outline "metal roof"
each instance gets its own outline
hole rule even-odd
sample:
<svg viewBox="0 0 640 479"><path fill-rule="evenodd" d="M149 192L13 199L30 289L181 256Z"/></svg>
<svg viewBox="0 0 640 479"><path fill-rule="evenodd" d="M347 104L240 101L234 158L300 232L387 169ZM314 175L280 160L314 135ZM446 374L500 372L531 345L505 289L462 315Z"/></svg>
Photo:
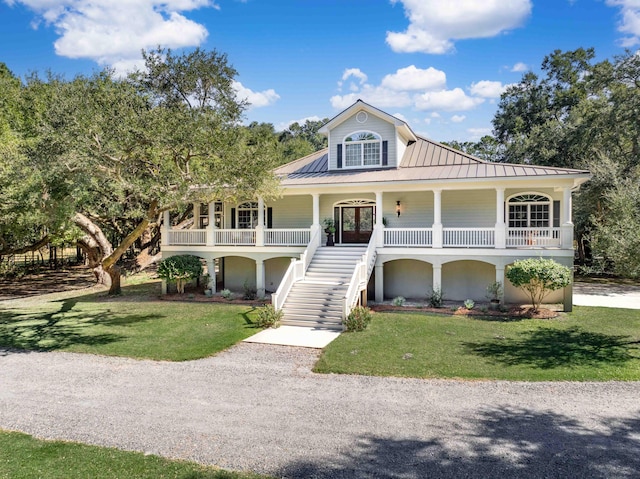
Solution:
<svg viewBox="0 0 640 479"><path fill-rule="evenodd" d="M282 178L282 186L309 184L360 183L406 181L426 181L521 178L526 177L544 177L583 176L585 182L590 172L583 170L530 165L488 162L433 141L418 137L418 141L408 144L399 167L352 170L328 170L328 149L324 149L278 168L274 172Z"/></svg>

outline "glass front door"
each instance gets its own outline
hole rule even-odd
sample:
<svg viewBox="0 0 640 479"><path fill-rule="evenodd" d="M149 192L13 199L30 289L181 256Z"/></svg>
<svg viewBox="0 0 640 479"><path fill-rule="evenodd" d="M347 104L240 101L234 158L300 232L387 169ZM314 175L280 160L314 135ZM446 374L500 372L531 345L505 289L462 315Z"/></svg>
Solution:
<svg viewBox="0 0 640 479"><path fill-rule="evenodd" d="M365 206L363 207L342 207L341 230L341 239L342 243L368 243L373 230L374 220L374 206Z"/></svg>

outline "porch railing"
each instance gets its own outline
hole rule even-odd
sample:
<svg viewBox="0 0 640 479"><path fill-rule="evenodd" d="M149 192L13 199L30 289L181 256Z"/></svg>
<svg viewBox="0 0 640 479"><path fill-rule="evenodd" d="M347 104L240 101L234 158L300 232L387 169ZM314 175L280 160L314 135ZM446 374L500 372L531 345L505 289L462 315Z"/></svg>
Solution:
<svg viewBox="0 0 640 479"><path fill-rule="evenodd" d="M207 231L204 229L186 229L182 230L169 230L169 245L192 245L196 246L201 245L206 245L207 239Z"/></svg>
<svg viewBox="0 0 640 479"><path fill-rule="evenodd" d="M432 228L384 228L384 245L387 246L413 247L420 246L428 247L432 245Z"/></svg>
<svg viewBox="0 0 640 479"><path fill-rule="evenodd" d="M561 247L561 228L555 228L507 228L506 247Z"/></svg>
<svg viewBox="0 0 640 479"><path fill-rule="evenodd" d="M255 245L256 241L256 230L252 229L216 229L214 232L214 245Z"/></svg>
<svg viewBox="0 0 640 479"><path fill-rule="evenodd" d="M365 288L375 264L377 253L376 254L377 235L381 233L375 226L373 232L369 241L367 249L359 261L356 265L347 290L343 299L343 320L347 318L354 306L357 304L359 292Z"/></svg>
<svg viewBox="0 0 640 479"><path fill-rule="evenodd" d="M299 229L267 229L264 231L265 237L264 245L283 246L296 246L307 245L310 240L310 229L306 228Z"/></svg>
<svg viewBox="0 0 640 479"><path fill-rule="evenodd" d="M443 228L443 247L493 247L495 244L495 228Z"/></svg>

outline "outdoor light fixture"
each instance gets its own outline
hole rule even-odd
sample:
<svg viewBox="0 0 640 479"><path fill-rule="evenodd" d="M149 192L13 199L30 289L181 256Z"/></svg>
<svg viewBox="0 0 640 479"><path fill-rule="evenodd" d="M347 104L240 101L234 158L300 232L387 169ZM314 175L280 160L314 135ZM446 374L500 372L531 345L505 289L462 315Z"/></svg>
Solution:
<svg viewBox="0 0 640 479"><path fill-rule="evenodd" d="M401 204L400 200L397 200L396 203L396 212L398 217L400 217L401 213Z"/></svg>

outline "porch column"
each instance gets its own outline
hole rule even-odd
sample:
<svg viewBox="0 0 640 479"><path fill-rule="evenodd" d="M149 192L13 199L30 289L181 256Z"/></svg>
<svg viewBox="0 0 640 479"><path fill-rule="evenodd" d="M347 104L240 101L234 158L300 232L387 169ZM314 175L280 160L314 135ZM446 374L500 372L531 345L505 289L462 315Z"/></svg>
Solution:
<svg viewBox="0 0 640 479"><path fill-rule="evenodd" d="M434 198L434 222L432 226L432 248L443 248L443 227L441 219L441 200L442 190L438 189L433 190ZM434 274L435 276L435 269Z"/></svg>
<svg viewBox="0 0 640 479"><path fill-rule="evenodd" d="M260 260L256 260L256 284L257 296L262 299L265 295L265 275L264 260L258 259Z"/></svg>
<svg viewBox="0 0 640 479"><path fill-rule="evenodd" d="M432 286L433 290L440 290L442 293L442 265L438 264L434 264L432 265L433 273L433 282L432 280L433 285Z"/></svg>
<svg viewBox="0 0 640 479"><path fill-rule="evenodd" d="M216 280L215 263L215 259L207 259L207 273L209 276L209 284L207 285L209 289L211 289L212 293L216 293Z"/></svg>
<svg viewBox="0 0 640 479"><path fill-rule="evenodd" d="M193 203L193 210L192 208L193 214L193 224L191 228L192 229L199 229L200 209L200 202L195 202L197 203Z"/></svg>
<svg viewBox="0 0 640 479"><path fill-rule="evenodd" d="M258 200L258 223L256 227L256 246L264 246L264 211L265 211L263 198L259 197Z"/></svg>
<svg viewBox="0 0 640 479"><path fill-rule="evenodd" d="M495 269L496 273L496 277L495 281L501 283L502 287L500 294L498 298L503 305L504 303L504 298L505 280L505 276L504 274L505 270L504 266L495 265Z"/></svg>
<svg viewBox="0 0 640 479"><path fill-rule="evenodd" d="M312 193L312 215L313 219L310 231L311 238L313 238L316 232L320 232L319 237L321 236L320 214L320 193Z"/></svg>
<svg viewBox="0 0 640 479"><path fill-rule="evenodd" d="M573 230L574 226L572 222L572 201L571 188L566 186L563 190L563 194L561 236L561 248L566 249L573 249Z"/></svg>
<svg viewBox="0 0 640 479"><path fill-rule="evenodd" d="M505 212L504 204L505 194L505 188L496 188L496 213L495 236L495 248L503 249L506 248L506 235Z"/></svg>
<svg viewBox="0 0 640 479"><path fill-rule="evenodd" d="M161 246L169 245L169 239L170 221L170 213L167 209L163 213L163 222L161 236Z"/></svg>
<svg viewBox="0 0 640 479"><path fill-rule="evenodd" d="M383 193L377 190L376 195L376 219L375 223L378 234L378 236L376 239L376 247L384 247L384 235L383 212Z"/></svg>
<svg viewBox="0 0 640 479"><path fill-rule="evenodd" d="M375 299L376 303L382 303L384 299L384 265L381 263L375 265Z"/></svg>
<svg viewBox="0 0 640 479"><path fill-rule="evenodd" d="M215 228L216 230L215 221L215 202L210 202L208 205L208 222L206 240L206 246L215 246Z"/></svg>

